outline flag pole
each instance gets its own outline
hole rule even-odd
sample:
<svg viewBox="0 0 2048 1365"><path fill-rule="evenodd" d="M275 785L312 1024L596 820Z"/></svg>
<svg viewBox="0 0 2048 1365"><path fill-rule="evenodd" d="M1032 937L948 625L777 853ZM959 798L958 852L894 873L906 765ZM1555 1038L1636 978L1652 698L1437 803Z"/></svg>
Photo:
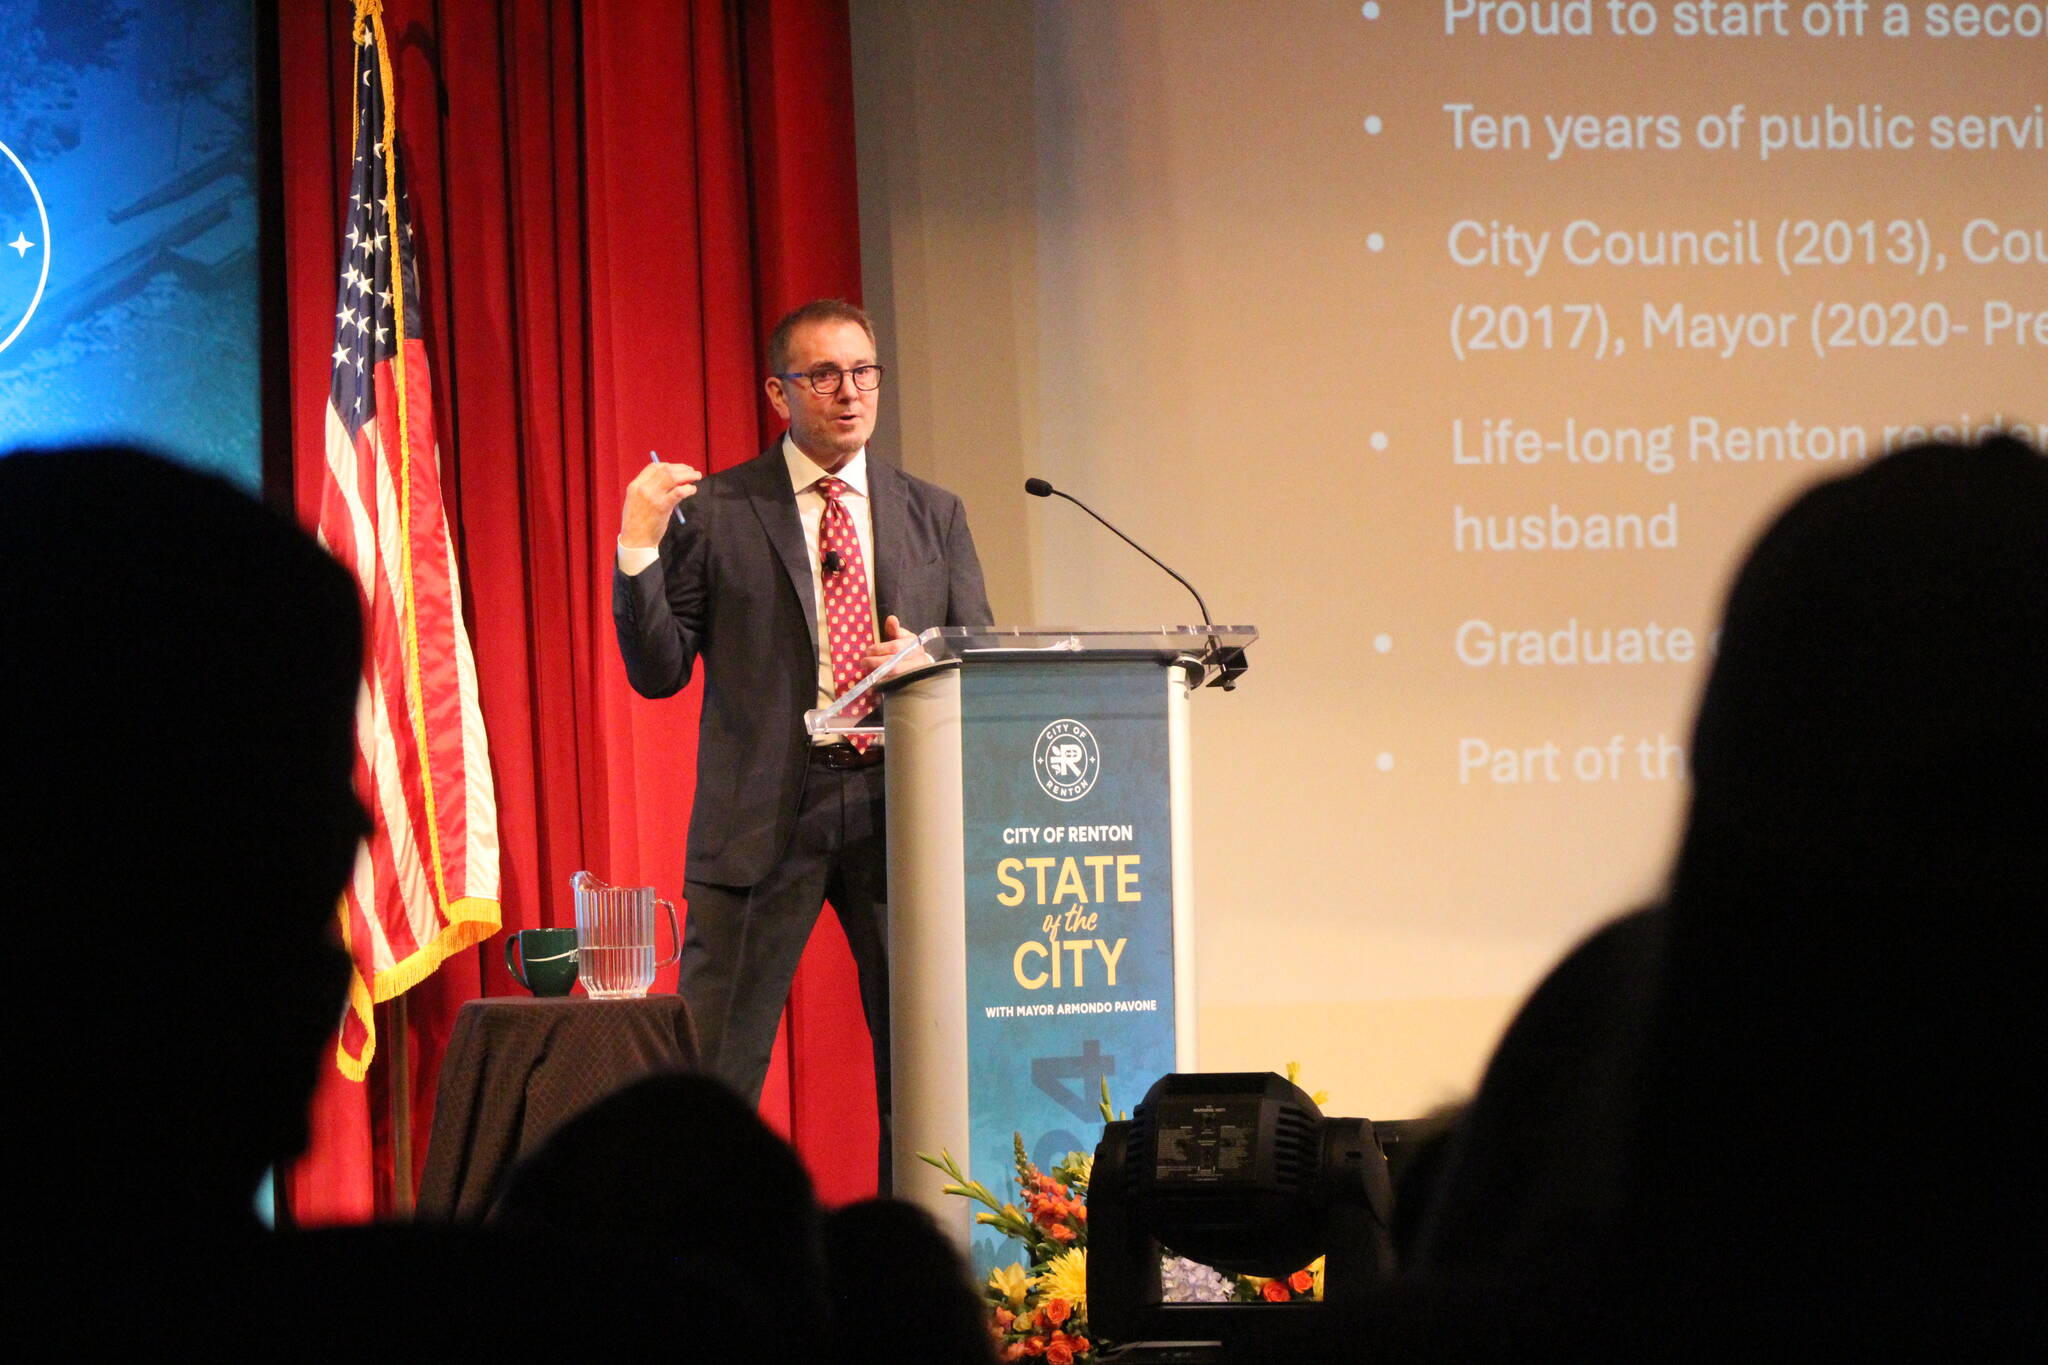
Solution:
<svg viewBox="0 0 2048 1365"><path fill-rule="evenodd" d="M414 1214L416 1196L413 1173L412 1095L410 1082L409 1047L410 1038L408 995L400 994L389 1002L390 1045L384 1051L388 1070L393 1159L393 1208L396 1216L408 1219Z"/></svg>

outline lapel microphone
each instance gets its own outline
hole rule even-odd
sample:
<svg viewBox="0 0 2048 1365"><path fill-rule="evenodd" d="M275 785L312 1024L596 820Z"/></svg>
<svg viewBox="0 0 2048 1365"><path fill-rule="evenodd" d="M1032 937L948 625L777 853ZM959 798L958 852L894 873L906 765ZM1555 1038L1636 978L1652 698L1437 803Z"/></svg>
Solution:
<svg viewBox="0 0 2048 1365"><path fill-rule="evenodd" d="M821 570L828 575L838 574L844 566L844 562L836 550L826 550L821 559Z"/></svg>

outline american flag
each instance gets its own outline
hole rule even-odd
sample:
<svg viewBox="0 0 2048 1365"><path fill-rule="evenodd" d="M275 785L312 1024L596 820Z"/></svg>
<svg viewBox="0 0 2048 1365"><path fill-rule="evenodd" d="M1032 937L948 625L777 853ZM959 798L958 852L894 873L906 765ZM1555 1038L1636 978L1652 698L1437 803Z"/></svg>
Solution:
<svg viewBox="0 0 2048 1365"><path fill-rule="evenodd" d="M365 601L368 641L357 715L357 788L374 821L339 909L354 972L336 1060L344 1076L361 1080L376 1047L373 1005L394 998L432 973L444 959L500 929L498 821L474 669L461 610L458 573L442 503L428 368L410 228L392 137L392 83L380 15L374 0L359 0L355 25L355 138L347 226L343 242L319 532L322 542L356 574Z"/></svg>

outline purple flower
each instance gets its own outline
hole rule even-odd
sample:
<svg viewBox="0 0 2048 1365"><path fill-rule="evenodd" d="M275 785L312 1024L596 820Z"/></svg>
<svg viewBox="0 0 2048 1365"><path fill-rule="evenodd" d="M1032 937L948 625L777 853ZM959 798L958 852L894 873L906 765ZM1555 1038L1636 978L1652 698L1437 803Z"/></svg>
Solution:
<svg viewBox="0 0 2048 1365"><path fill-rule="evenodd" d="M1215 1269L1180 1256L1168 1255L1161 1259L1162 1300L1167 1303L1221 1303L1231 1300L1235 1285L1234 1279Z"/></svg>

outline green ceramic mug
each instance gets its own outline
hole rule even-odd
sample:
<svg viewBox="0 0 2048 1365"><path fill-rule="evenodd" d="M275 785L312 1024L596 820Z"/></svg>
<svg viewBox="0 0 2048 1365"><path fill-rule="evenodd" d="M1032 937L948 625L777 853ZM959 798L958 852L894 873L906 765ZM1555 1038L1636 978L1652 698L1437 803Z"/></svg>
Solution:
<svg viewBox="0 0 2048 1365"><path fill-rule="evenodd" d="M520 931L507 936L505 943L506 965L516 979L534 995L553 997L569 995L578 978L578 932L573 928L540 928Z"/></svg>

